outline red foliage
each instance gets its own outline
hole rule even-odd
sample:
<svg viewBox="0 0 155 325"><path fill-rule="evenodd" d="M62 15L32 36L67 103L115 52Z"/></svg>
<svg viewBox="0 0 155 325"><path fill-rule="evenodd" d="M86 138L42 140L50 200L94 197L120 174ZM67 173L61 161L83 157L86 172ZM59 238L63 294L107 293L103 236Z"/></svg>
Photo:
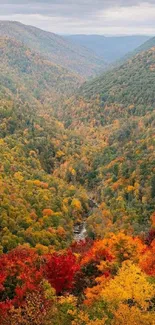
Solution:
<svg viewBox="0 0 155 325"><path fill-rule="evenodd" d="M51 285L56 291L57 295L63 292L64 291L69 290L73 287L75 274L79 269L79 265L77 264L75 255L69 250L65 254L61 254L55 253L51 256L49 256L45 267L45 276L48 280Z"/></svg>
<svg viewBox="0 0 155 325"><path fill-rule="evenodd" d="M149 229L151 230L149 231L145 240L146 244L149 245L152 243L155 238L155 228L151 228L153 229Z"/></svg>
<svg viewBox="0 0 155 325"><path fill-rule="evenodd" d="M88 238L87 239L76 242L76 241L71 245L71 249L73 253L77 253L81 255L81 257L86 253L87 253L92 246L93 244L93 240Z"/></svg>
<svg viewBox="0 0 155 325"><path fill-rule="evenodd" d="M42 273L43 273L41 269L38 255L31 249L17 248L7 254L3 254L0 258L0 313L2 313L13 305L18 307L22 305L24 301L27 294L34 291L38 291L41 289Z"/></svg>

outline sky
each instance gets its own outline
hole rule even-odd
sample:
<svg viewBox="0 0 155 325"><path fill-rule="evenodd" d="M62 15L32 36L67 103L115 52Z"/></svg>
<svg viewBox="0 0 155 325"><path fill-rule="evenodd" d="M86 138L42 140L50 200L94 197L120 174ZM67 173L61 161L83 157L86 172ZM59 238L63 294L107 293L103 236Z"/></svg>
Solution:
<svg viewBox="0 0 155 325"><path fill-rule="evenodd" d="M58 34L93 34L116 35L136 35L138 34L155 35L155 0L96 0L0 0L0 20L10 20L22 22L22 23L35 26Z"/></svg>

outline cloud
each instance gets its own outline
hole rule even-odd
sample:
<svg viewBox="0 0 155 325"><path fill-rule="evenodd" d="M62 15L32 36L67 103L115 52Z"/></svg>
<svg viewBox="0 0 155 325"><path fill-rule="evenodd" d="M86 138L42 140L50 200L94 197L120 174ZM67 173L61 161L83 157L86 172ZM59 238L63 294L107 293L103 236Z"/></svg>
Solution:
<svg viewBox="0 0 155 325"><path fill-rule="evenodd" d="M63 34L76 33L88 33L109 34L146 34L155 35L155 0L148 0L147 2L142 0L88 0L20 0L0 0L0 19L15 20L42 28L54 32Z"/></svg>
<svg viewBox="0 0 155 325"><path fill-rule="evenodd" d="M14 14L29 14L31 11L31 14L44 14L50 16L55 15L70 16L77 16L81 14L85 16L94 13L103 9L118 7L129 7L139 5L146 2L146 0L43 0L0 0L1 11L1 15L10 13L11 12ZM155 0L148 0L147 3L150 4L155 4Z"/></svg>

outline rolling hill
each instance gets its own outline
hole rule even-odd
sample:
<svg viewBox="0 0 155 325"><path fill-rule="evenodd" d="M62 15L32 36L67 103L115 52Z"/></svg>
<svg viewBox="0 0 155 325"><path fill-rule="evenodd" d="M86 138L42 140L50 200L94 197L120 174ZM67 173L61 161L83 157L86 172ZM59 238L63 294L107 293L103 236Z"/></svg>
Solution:
<svg viewBox="0 0 155 325"><path fill-rule="evenodd" d="M71 105L67 104L65 110L62 110L62 114L64 115L63 119L69 114L69 110L73 112L70 123L74 126L81 121L81 123L88 124L93 121L94 125L105 125L111 123L118 118L127 118L133 115L136 116L141 116L153 110L155 101L154 85L155 75L155 48L140 53L120 66L104 74L97 78L85 83L79 90L77 96L73 97L73 103L71 99Z"/></svg>
<svg viewBox="0 0 155 325"><path fill-rule="evenodd" d="M83 79L76 74L64 68L55 64L36 53L22 43L13 39L5 37L0 37L0 88L1 92L6 90L13 94L14 96L29 102L35 102L48 103L52 104L56 100L70 94L74 90L82 83Z"/></svg>
<svg viewBox="0 0 155 325"><path fill-rule="evenodd" d="M106 37L102 35L70 35L65 38L68 40L70 40L76 44L78 44L82 46L84 46L93 51L98 55L103 57L106 61L111 63L118 60L141 45L149 39L149 37L147 36L139 36L141 35L133 36L111 37Z"/></svg>
<svg viewBox="0 0 155 325"><path fill-rule="evenodd" d="M21 41L24 45L28 47L32 50L43 56L47 59L52 61L52 62L86 78L99 72L104 69L106 65L103 59L94 54L91 50L89 50L82 46L73 43L69 41L62 37L52 33L41 30L35 27L24 25L18 22L4 21L0 21L0 36L6 37L13 38L17 41Z"/></svg>

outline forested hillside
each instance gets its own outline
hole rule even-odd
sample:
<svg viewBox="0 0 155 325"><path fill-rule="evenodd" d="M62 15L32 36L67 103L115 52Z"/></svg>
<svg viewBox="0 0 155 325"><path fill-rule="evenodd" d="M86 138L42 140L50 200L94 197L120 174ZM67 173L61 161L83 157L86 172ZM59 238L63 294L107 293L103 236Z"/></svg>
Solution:
<svg viewBox="0 0 155 325"><path fill-rule="evenodd" d="M154 325L155 287L154 283L155 269L155 110L155 48L151 49L138 55L119 67L89 82L85 83L78 89L83 79L75 73L71 72L39 54L32 48L13 38L2 36L0 40L0 198L0 325ZM75 234L78 228L84 230L84 240L77 240Z"/></svg>
<svg viewBox="0 0 155 325"><path fill-rule="evenodd" d="M88 125L90 124L103 126L112 123L117 118L123 118L144 115L154 109L155 96L154 91L155 63L155 48L151 48L150 50L141 53L117 68L112 70L93 80L84 84L79 90L76 96L67 102L65 109L61 111L62 117L65 121L65 114L68 118L68 112L71 112L70 125L78 125L83 124ZM69 126L69 122L66 117L66 122ZM86 109L82 106L86 103Z"/></svg>
<svg viewBox="0 0 155 325"><path fill-rule="evenodd" d="M62 178L58 178L54 173L62 163L69 161L72 154L76 156L81 149L81 144L83 140L79 134L65 130L63 124L56 120L52 115L52 105L56 100L61 102L62 98L77 88L82 80L78 77L64 69L39 56L21 43L9 38L0 38L0 45L0 120L1 126L0 133L1 189L1 210L0 224L1 234L0 238L1 250L5 252L15 247L19 244L28 243L32 246L41 245L44 247L52 246L56 248L60 248L68 245L73 238L73 226L77 221L81 222L83 218L88 212L89 208L87 191L78 184L71 183ZM68 178L72 179L74 176L74 172L69 166L68 173Z"/></svg>
<svg viewBox="0 0 155 325"><path fill-rule="evenodd" d="M155 71L155 52L153 47L151 50L141 53L118 68L82 86L76 96L67 101L66 105L59 113L59 118L65 122L66 127L73 129L77 128L81 134L88 138L91 138L95 151L87 154L88 168L86 163L77 166L73 161L73 167L77 173L77 179L94 192L94 196L98 202L103 203L103 211L89 218L89 227L90 233L98 233L102 236L105 229L105 214L114 228L132 225L136 232L147 228L150 216L154 209L155 200L154 185L154 172L155 160L154 151L155 113L154 109L155 97L154 91Z"/></svg>
<svg viewBox="0 0 155 325"><path fill-rule="evenodd" d="M34 102L48 103L52 104L56 100L61 97L71 94L73 90L77 89L82 82L82 78L75 74L66 70L66 69L49 61L32 51L27 47L21 43L13 39L0 37L0 77L1 91L7 89L15 96L23 100L26 100L30 102Z"/></svg>
<svg viewBox="0 0 155 325"><path fill-rule="evenodd" d="M40 54L45 58L51 61L57 65L59 65L83 77L88 78L89 76L94 75L103 71L106 66L104 59L95 55L92 51L68 41L62 37L52 33L41 30L35 27L31 26L24 25L18 22L0 21L0 36L13 38L17 41L21 41L24 45L30 48L34 51Z"/></svg>
<svg viewBox="0 0 155 325"><path fill-rule="evenodd" d="M67 161L72 153L76 155L78 153L81 140L76 134L65 131L62 124L57 121L44 112L44 114L35 108L8 99L0 101L0 108L1 116L0 121L1 125L0 138L0 162L1 173L0 180L1 213L0 222L1 235L0 237L1 251L6 252L19 244L28 243L32 246L35 246L44 251L44 248L50 247L61 248L68 245L73 237L73 224L82 219L89 209L87 192L82 187L71 184L62 179L58 178L54 175L54 170L59 167L61 161ZM68 172L68 177L72 178L74 174L71 168Z"/></svg>

